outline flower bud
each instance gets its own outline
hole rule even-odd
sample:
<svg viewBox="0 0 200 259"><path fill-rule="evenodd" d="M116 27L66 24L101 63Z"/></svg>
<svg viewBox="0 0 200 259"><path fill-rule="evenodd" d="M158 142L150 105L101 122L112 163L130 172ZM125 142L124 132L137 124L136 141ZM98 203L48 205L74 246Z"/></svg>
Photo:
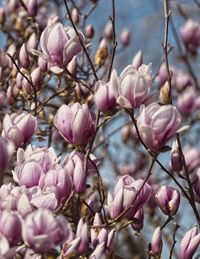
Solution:
<svg viewBox="0 0 200 259"><path fill-rule="evenodd" d="M197 234L197 226L194 226L193 228L186 233L182 240L180 244L180 249L179 258L182 259L190 259L192 258L200 243L200 234Z"/></svg>
<svg viewBox="0 0 200 259"><path fill-rule="evenodd" d="M36 33L32 33L28 40L26 45L27 47L28 52L31 53L32 53L32 49L35 49L37 45L38 41Z"/></svg>
<svg viewBox="0 0 200 259"><path fill-rule="evenodd" d="M143 61L143 55L141 50L137 52L133 59L132 64L135 69L137 69L142 65Z"/></svg>
<svg viewBox="0 0 200 259"><path fill-rule="evenodd" d="M35 91L39 91L41 88L41 71L39 67L35 68L31 73L31 79L35 89L37 90Z"/></svg>
<svg viewBox="0 0 200 259"><path fill-rule="evenodd" d="M79 254L83 254L87 252L89 247L89 232L87 223L83 221L82 217L79 221L76 232L76 238L79 237L81 238L80 241L78 248L78 252Z"/></svg>
<svg viewBox="0 0 200 259"><path fill-rule="evenodd" d="M103 33L104 37L108 39L112 39L113 35L113 26L111 21L109 21L106 25L103 31Z"/></svg>
<svg viewBox="0 0 200 259"><path fill-rule="evenodd" d="M162 86L162 87L160 91L159 98L162 104L166 105L171 103L171 98L170 89L168 81Z"/></svg>
<svg viewBox="0 0 200 259"><path fill-rule="evenodd" d="M3 7L0 7L0 24L3 24L5 20L5 12Z"/></svg>
<svg viewBox="0 0 200 259"><path fill-rule="evenodd" d="M95 85L95 90L94 99L97 106L101 112L104 112L112 110L117 104L116 101L114 94L115 90L117 87L119 83L119 79L115 70L113 70L111 74L111 77L109 82L107 83L103 81L98 81Z"/></svg>
<svg viewBox="0 0 200 259"><path fill-rule="evenodd" d="M181 153L180 152L178 148L178 146L177 142L173 142L173 144L171 154L171 165L173 170L176 171L181 171L183 166Z"/></svg>
<svg viewBox="0 0 200 259"><path fill-rule="evenodd" d="M198 108L197 95L197 94L194 88L192 87L188 87L178 96L177 103L178 108L183 115L188 116Z"/></svg>
<svg viewBox="0 0 200 259"><path fill-rule="evenodd" d="M95 65L102 66L104 63L108 55L108 48L107 43L105 39L104 37L101 41L97 51L95 55L95 61L94 59Z"/></svg>
<svg viewBox="0 0 200 259"><path fill-rule="evenodd" d="M84 193L86 189L86 173L84 167L84 163L79 159L77 163L76 164L73 175L73 181L75 189L77 193Z"/></svg>
<svg viewBox="0 0 200 259"><path fill-rule="evenodd" d="M28 0L27 5L27 11L29 16L34 16L32 17L36 16L37 12L37 0Z"/></svg>
<svg viewBox="0 0 200 259"><path fill-rule="evenodd" d="M38 59L38 65L41 71L43 72L47 72L48 70L48 62L40 57Z"/></svg>
<svg viewBox="0 0 200 259"><path fill-rule="evenodd" d="M127 46L130 42L130 30L128 28L124 28L122 31L120 36L121 42L123 46Z"/></svg>
<svg viewBox="0 0 200 259"><path fill-rule="evenodd" d="M74 23L77 24L79 23L79 14L77 8L73 8L71 13L71 17Z"/></svg>
<svg viewBox="0 0 200 259"><path fill-rule="evenodd" d="M196 195L197 195L199 201L200 199L200 187L199 189L200 183L200 167L195 174L194 176L193 185L194 190Z"/></svg>
<svg viewBox="0 0 200 259"><path fill-rule="evenodd" d="M94 37L94 33L95 33L93 25L87 25L85 31L85 33L86 37L90 39Z"/></svg>
<svg viewBox="0 0 200 259"><path fill-rule="evenodd" d="M175 215L179 207L180 203L180 195L179 191L171 187L165 186L161 186L155 196L156 200L156 201L158 204L163 213L169 216L171 216Z"/></svg>
<svg viewBox="0 0 200 259"><path fill-rule="evenodd" d="M152 238L150 246L150 253L155 256L160 256L162 252L162 244L163 246L161 231L160 227L157 227L154 232Z"/></svg>
<svg viewBox="0 0 200 259"><path fill-rule="evenodd" d="M140 231L143 227L144 213L143 208L140 208L135 214L133 217L133 218L138 220L140 222L136 223L133 223L131 224L132 228L136 231Z"/></svg>
<svg viewBox="0 0 200 259"><path fill-rule="evenodd" d="M19 54L19 61L22 67L24 68L28 68L30 66L30 62L29 55L27 49L26 44L24 43L21 48Z"/></svg>
<svg viewBox="0 0 200 259"><path fill-rule="evenodd" d="M6 168L9 160L8 150L7 149L6 143L1 137L0 140L0 159L1 157L0 162L0 173L1 175Z"/></svg>

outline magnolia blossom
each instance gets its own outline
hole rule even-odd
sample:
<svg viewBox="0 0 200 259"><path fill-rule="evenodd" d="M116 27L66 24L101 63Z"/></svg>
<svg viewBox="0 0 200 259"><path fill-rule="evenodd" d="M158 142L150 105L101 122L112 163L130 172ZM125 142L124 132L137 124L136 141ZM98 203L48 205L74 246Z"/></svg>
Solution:
<svg viewBox="0 0 200 259"><path fill-rule="evenodd" d="M183 115L188 116L198 108L199 104L199 99L197 98L197 94L194 88L190 87L186 88L178 97L177 101L177 105L180 111Z"/></svg>
<svg viewBox="0 0 200 259"><path fill-rule="evenodd" d="M190 259L194 256L193 255L198 247L200 243L200 234L196 234L198 233L197 226L194 226L193 228L186 233L182 240L180 245L180 249L179 258L182 259Z"/></svg>
<svg viewBox="0 0 200 259"><path fill-rule="evenodd" d="M69 232L68 222L67 221L65 217L60 215L56 217L54 217L53 213L50 211L46 209L38 209L38 210L34 212L29 214L26 218L23 224L23 229L22 233L24 241L36 252L38 253L42 253L46 252L50 250L56 246L62 243L67 239Z"/></svg>
<svg viewBox="0 0 200 259"><path fill-rule="evenodd" d="M161 186L155 196L156 198L156 200L160 208L164 214L172 216L175 215L179 207L180 203L180 195L179 191L171 187L165 186Z"/></svg>
<svg viewBox="0 0 200 259"><path fill-rule="evenodd" d="M37 125L37 121L36 118L29 114L22 113L18 115L14 113L10 115L6 114L3 121L3 129L2 136L8 140L12 141L16 147L23 147L27 142L32 135L33 135Z"/></svg>
<svg viewBox="0 0 200 259"><path fill-rule="evenodd" d="M69 63L75 55L76 56L81 50L81 45L77 36L73 28L69 26L65 27L59 22L57 22L50 25L45 28L41 35L40 42L42 52L37 51L33 49L33 54L37 55L44 59L45 60L47 60L50 65L52 71L58 73L62 71ZM80 38L84 41L84 37L82 33L79 31Z"/></svg>
<svg viewBox="0 0 200 259"><path fill-rule="evenodd" d="M141 137L147 147L153 150L156 150L162 148L169 139L175 134L179 127L181 122L181 117L179 113L175 107L171 105L165 105L161 106L157 103L154 102L146 107L143 106L142 108L139 116L137 122L138 129Z"/></svg>
<svg viewBox="0 0 200 259"><path fill-rule="evenodd" d="M185 43L188 50L192 54L196 54L196 51L200 44L200 27L199 23L196 22L191 19L188 19L185 23L180 29L180 31L181 37L184 42Z"/></svg>
<svg viewBox="0 0 200 259"><path fill-rule="evenodd" d="M109 194L108 201L108 206L111 218L114 218L120 215L123 211L127 210L126 214L125 212L125 217L129 219L133 217L137 211L139 209L150 199L152 191L150 186L142 180L141 179L137 180L134 180L131 176L127 175L123 176L119 176L116 182L114 189L114 198L112 198Z"/></svg>
<svg viewBox="0 0 200 259"><path fill-rule="evenodd" d="M24 185L28 188L37 187L37 189L31 189L31 203L38 207L45 207L40 203L45 201L46 196L46 204L48 200L51 204L50 206L53 210L63 199L67 199L70 195L72 190L72 183L70 175L66 172L58 162L58 159L53 149L54 148L36 148L29 145L25 151L22 149L18 149L17 154L17 165L13 173L13 177L16 182L20 185ZM47 207L49 208L49 204Z"/></svg>
<svg viewBox="0 0 200 259"><path fill-rule="evenodd" d="M101 112L104 112L109 111L117 105L115 95L115 93L117 90L119 82L119 78L117 77L117 73L114 69L111 74L111 77L109 82L107 83L104 81L98 81L95 85L95 90L94 99L97 106Z"/></svg>
<svg viewBox="0 0 200 259"><path fill-rule="evenodd" d="M160 256L162 251L162 244L163 246L162 239L161 231L160 227L157 227L154 232L152 238L150 246L151 250L151 253L155 256Z"/></svg>
<svg viewBox="0 0 200 259"><path fill-rule="evenodd" d="M90 111L88 106L85 104L82 105L78 103L76 103L70 106L68 105L62 105L57 112L54 121L55 125L59 131L61 135L71 143L71 144L76 145L83 145L87 144L92 135L94 134L95 130L95 118L94 114Z"/></svg>
<svg viewBox="0 0 200 259"><path fill-rule="evenodd" d="M134 108L138 107L144 102L147 97L149 93L152 80L151 69L151 65L142 65L137 69L132 65L128 65L122 72L120 76L120 80L118 88L118 92L116 97L117 99L117 103L121 106L127 108Z"/></svg>

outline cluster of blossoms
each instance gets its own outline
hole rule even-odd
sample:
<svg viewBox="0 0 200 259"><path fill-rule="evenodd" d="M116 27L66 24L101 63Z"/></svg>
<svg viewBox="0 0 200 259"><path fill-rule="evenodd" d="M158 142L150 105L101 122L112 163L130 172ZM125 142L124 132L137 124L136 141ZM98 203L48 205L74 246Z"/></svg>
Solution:
<svg viewBox="0 0 200 259"><path fill-rule="evenodd" d="M96 7L98 1L91 1L75 6L74 1L64 1L69 20L71 25L64 26L64 20L57 16L61 11L58 3L51 3L55 9L50 18L51 5L42 0L5 0L0 10L0 23L3 31L8 33L7 45L0 52L0 106L2 110L0 116L0 258L45 258L52 254L57 258L87 258L91 259L116 258L122 251L118 247L124 233L131 239L134 233L140 240L144 240L143 233L148 219L154 222L149 245L143 244L139 254L157 259L164 255L163 248L165 227L172 221L176 226L170 229L173 234L171 256L176 243L176 232L179 226L176 222L183 211L181 204L186 201L191 207L198 224L200 224L200 217L197 206L200 202L200 151L195 147L182 146L182 137L189 128L186 124L192 124L199 120L198 112L200 102L196 80L192 73L188 74L168 64L168 58L160 66L156 75L151 72L152 64L144 65L142 51L137 52L131 64L127 65L120 74L113 68L117 34L115 30L114 11L110 22L105 26L93 62L91 44L95 33L93 25L85 25L87 19ZM129 152L128 162L120 165L120 149L116 140L112 149L107 128L115 118L126 118L130 120L122 127L122 142L128 146L135 155L134 162ZM200 244L200 235L197 225L193 224L184 231L178 241L179 245L178 257L182 259L191 259ZM188 20L179 31L187 53L195 55L200 44L199 23ZM120 37L122 49L128 46L131 41L129 28L123 28ZM117 175L116 182L103 176L103 170L112 171L106 164L109 159ZM163 152L169 152L169 162L166 166L159 156ZM162 170L173 181L164 183L160 176ZM116 160L109 154L110 150L117 153ZM85 9L90 11L84 14ZM156 163L159 167L156 172Z"/></svg>

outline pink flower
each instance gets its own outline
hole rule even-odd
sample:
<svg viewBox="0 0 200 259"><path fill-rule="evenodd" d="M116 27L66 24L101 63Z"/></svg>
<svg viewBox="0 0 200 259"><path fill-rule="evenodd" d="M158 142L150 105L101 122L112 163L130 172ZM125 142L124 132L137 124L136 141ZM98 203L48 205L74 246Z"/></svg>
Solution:
<svg viewBox="0 0 200 259"><path fill-rule="evenodd" d="M37 124L36 118L29 114L22 113L19 115L15 114L10 115L6 114L3 121L3 129L2 136L8 140L12 141L18 149L18 147L23 147L27 142L32 135L33 135L36 128Z"/></svg>
<svg viewBox="0 0 200 259"><path fill-rule="evenodd" d="M37 55L44 59L48 61L52 70L58 72L60 69L60 72L67 66L74 56L76 56L81 50L81 46L78 38L74 30L74 29L69 26L68 27L64 27L60 22L58 22L46 27L42 33L41 35L40 42L42 53L38 51L34 50L33 49L33 54ZM79 34L83 41L84 41L84 37L82 33L80 31Z"/></svg>
<svg viewBox="0 0 200 259"><path fill-rule="evenodd" d="M93 134L94 134L95 130L95 118L94 114L90 111L88 106L85 104L82 105L78 103L76 103L70 106L68 105L62 105L57 112L54 121L55 125L59 131L61 135L71 143L71 144L76 145L83 145L87 144Z"/></svg>
<svg viewBox="0 0 200 259"><path fill-rule="evenodd" d="M142 65L137 69L132 65L128 65L122 72L120 76L120 82L118 87L117 102L120 106L127 108L135 108L140 106L146 99L149 93L152 80L152 78L150 70L151 65Z"/></svg>
<svg viewBox="0 0 200 259"><path fill-rule="evenodd" d="M156 150L161 149L165 144L176 132L181 122L181 117L179 113L175 107L171 105L167 105L161 106L157 103L153 102L155 103L152 103L146 107L143 106L137 121L137 124L140 135L142 139L149 149Z"/></svg>

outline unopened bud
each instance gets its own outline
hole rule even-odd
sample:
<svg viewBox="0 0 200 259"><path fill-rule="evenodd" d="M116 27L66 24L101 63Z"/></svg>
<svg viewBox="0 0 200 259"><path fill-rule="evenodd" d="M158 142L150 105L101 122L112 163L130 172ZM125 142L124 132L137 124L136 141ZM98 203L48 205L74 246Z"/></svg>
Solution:
<svg viewBox="0 0 200 259"><path fill-rule="evenodd" d="M107 43L105 39L101 39L103 40L101 41L98 49L95 56L95 65L102 66L104 63L108 55L108 48Z"/></svg>
<svg viewBox="0 0 200 259"><path fill-rule="evenodd" d="M182 169L182 157L178 148L177 142L173 142L173 144L171 154L171 165L174 171L181 171Z"/></svg>
<svg viewBox="0 0 200 259"><path fill-rule="evenodd" d="M108 39L112 39L113 35L113 27L111 21L109 21L106 25L103 32L104 37Z"/></svg>
<svg viewBox="0 0 200 259"><path fill-rule="evenodd" d="M77 8L73 8L72 12L71 13L71 17L74 23L77 24L79 23L79 16Z"/></svg>
<svg viewBox="0 0 200 259"><path fill-rule="evenodd" d="M29 16L36 16L37 12L37 0L28 0L27 7L27 11Z"/></svg>
<svg viewBox="0 0 200 259"><path fill-rule="evenodd" d="M154 232L152 238L152 240L150 246L150 254L154 255L155 256L160 256L162 251L162 244L163 246L162 239L161 231L160 227L157 227Z"/></svg>
<svg viewBox="0 0 200 259"><path fill-rule="evenodd" d="M85 34L87 38L93 38L95 32L94 31L94 27L92 25L88 25L85 30Z"/></svg>
<svg viewBox="0 0 200 259"><path fill-rule="evenodd" d="M20 65L24 68L28 68L30 64L30 61L27 49L26 44L24 43L21 48L19 54L19 59Z"/></svg>
<svg viewBox="0 0 200 259"><path fill-rule="evenodd" d="M2 7L0 7L0 24L3 24L5 20L5 15L4 8Z"/></svg>
<svg viewBox="0 0 200 259"><path fill-rule="evenodd" d="M130 42L130 30L128 28L124 28L121 33L121 37L120 35L122 45L125 46L127 46Z"/></svg>
<svg viewBox="0 0 200 259"><path fill-rule="evenodd" d="M161 88L159 97L161 102L161 103L166 105L171 103L170 90L169 84L168 81L167 81L162 88Z"/></svg>
<svg viewBox="0 0 200 259"><path fill-rule="evenodd" d="M133 59L132 64L135 69L138 69L143 63L143 55L141 50L139 50L136 54Z"/></svg>

